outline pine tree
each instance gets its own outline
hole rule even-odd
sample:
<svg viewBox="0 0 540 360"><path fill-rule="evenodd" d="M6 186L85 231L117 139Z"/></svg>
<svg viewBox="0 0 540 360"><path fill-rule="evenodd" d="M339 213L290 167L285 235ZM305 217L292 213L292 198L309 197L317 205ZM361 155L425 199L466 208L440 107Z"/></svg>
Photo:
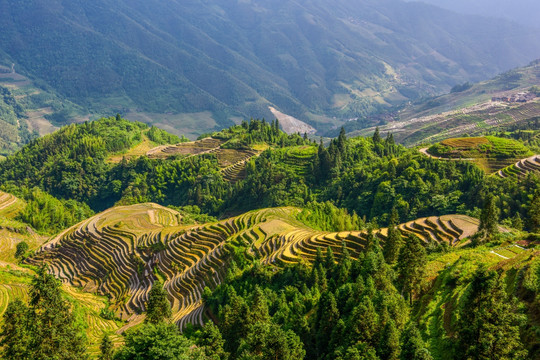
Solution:
<svg viewBox="0 0 540 360"><path fill-rule="evenodd" d="M472 280L461 311L460 321L457 325L457 343L456 349L459 357L470 359L521 359L526 357L526 353L520 340L520 335L518 323L518 317L514 312L514 308L506 293L504 280L500 274L492 270L479 269Z"/></svg>
<svg viewBox="0 0 540 360"><path fill-rule="evenodd" d="M394 137L392 133L388 132L387 136L385 140L385 141L387 145L394 145L395 143Z"/></svg>
<svg viewBox="0 0 540 360"><path fill-rule="evenodd" d="M23 360L30 359L29 347L30 339L28 317L28 308L19 298L9 304L3 316L3 326L2 331L0 334L1 341L0 342L0 358L7 359L18 359Z"/></svg>
<svg viewBox="0 0 540 360"><path fill-rule="evenodd" d="M250 331L247 335L241 342L239 348L240 355L237 359L246 360L264 360L268 359L279 360L292 360L303 359L305 355L305 351L302 343L299 337L291 330L284 331L279 325L268 322L260 322L251 327Z"/></svg>
<svg viewBox="0 0 540 360"><path fill-rule="evenodd" d="M60 282L47 272L46 267L41 267L38 271L36 276L32 281L29 293L30 297L31 344L30 345L32 359L37 360L56 359L60 360L65 359L86 359L86 340L81 330L76 327L74 317L70 310L68 303L62 298Z"/></svg>
<svg viewBox="0 0 540 360"><path fill-rule="evenodd" d="M328 277L332 277L333 272L335 265L335 260L332 249L329 245L326 250L324 265L328 275Z"/></svg>
<svg viewBox="0 0 540 360"><path fill-rule="evenodd" d="M401 336L401 350L400 359L405 360L432 360L432 357L419 331L412 322L403 332Z"/></svg>
<svg viewBox="0 0 540 360"><path fill-rule="evenodd" d="M113 360L114 350L113 344L108 334L104 334L100 346L100 351L101 353L99 357L99 360Z"/></svg>
<svg viewBox="0 0 540 360"><path fill-rule="evenodd" d="M204 358L210 360L224 360L228 359L229 355L224 349L224 343L225 343L219 330L213 323L209 322L203 326L201 337L197 341L197 345L201 347L204 353Z"/></svg>
<svg viewBox="0 0 540 360"><path fill-rule="evenodd" d="M530 204L528 213L529 219L529 227L532 232L540 232L540 191L536 191Z"/></svg>
<svg viewBox="0 0 540 360"><path fill-rule="evenodd" d="M348 326L351 339L351 343L363 342L372 346L377 345L375 342L375 338L378 331L378 315L371 300L366 296L364 296L360 303L353 311Z"/></svg>
<svg viewBox="0 0 540 360"><path fill-rule="evenodd" d="M379 127L376 127L376 129L372 137L372 139L374 144L378 144L380 143L382 139L381 139Z"/></svg>
<svg viewBox="0 0 540 360"><path fill-rule="evenodd" d="M339 135L337 139L337 147L342 156L345 155L346 147L346 135L344 127L341 127Z"/></svg>
<svg viewBox="0 0 540 360"><path fill-rule="evenodd" d="M263 291L256 285L254 292L252 305L249 310L249 314L247 319L245 319L247 322L247 327L251 324L255 324L257 322L264 322L268 321L270 317L266 297Z"/></svg>
<svg viewBox="0 0 540 360"><path fill-rule="evenodd" d="M159 281L155 281L149 293L149 297L146 306L146 317L145 322L155 324L168 320L172 316L171 308L170 304L167 298L167 293L163 288L163 284Z"/></svg>
<svg viewBox="0 0 540 360"><path fill-rule="evenodd" d="M400 250L402 246L402 240L401 235L399 231L396 227L397 226L398 218L397 210L393 207L391 215L386 242L385 242L383 251L385 259L388 264L392 265L398 260Z"/></svg>
<svg viewBox="0 0 540 360"><path fill-rule="evenodd" d="M409 297L411 304L414 294L418 293L421 287L425 271L425 267L427 260L426 251L419 238L411 234L406 237L406 241L399 257L398 265L397 265L400 283L402 289L402 293L406 293Z"/></svg>
<svg viewBox="0 0 540 360"><path fill-rule="evenodd" d="M318 167L317 173L317 182L322 183L329 179L332 167L332 161L330 155L328 151L324 146L321 138L321 142L319 146L317 156L319 169Z"/></svg>
<svg viewBox="0 0 540 360"><path fill-rule="evenodd" d="M320 358L327 353L329 341L330 342L333 330L339 320L340 315L334 295L330 292L326 292L322 295L317 313L316 330L316 337L317 351Z"/></svg>
<svg viewBox="0 0 540 360"><path fill-rule="evenodd" d="M495 198L492 194L488 194L486 199L480 216L480 220L479 231L483 232L486 236L490 237L494 235L498 232L498 220L499 212L496 206L495 202Z"/></svg>
<svg viewBox="0 0 540 360"><path fill-rule="evenodd" d="M400 334L393 320L389 320L386 324L382 332L380 342L379 348L379 352L381 359L386 360L395 360L399 359L400 347Z"/></svg>

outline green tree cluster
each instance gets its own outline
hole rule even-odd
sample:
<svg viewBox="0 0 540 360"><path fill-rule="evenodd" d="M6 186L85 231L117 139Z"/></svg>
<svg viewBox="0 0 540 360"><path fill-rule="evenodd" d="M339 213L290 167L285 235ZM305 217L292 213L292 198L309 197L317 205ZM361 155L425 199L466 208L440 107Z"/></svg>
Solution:
<svg viewBox="0 0 540 360"><path fill-rule="evenodd" d="M299 264L274 270L256 263L234 276L206 297L211 310L219 319L217 326L225 341L225 350L230 353L231 359L265 358L291 359L295 358L318 359L398 359L406 340L401 336L409 321L410 308L394 284L396 274L386 262L376 238L370 251L360 254L359 259L352 259L344 247L336 257L330 247L325 254L319 250L315 261L311 267Z"/></svg>
<svg viewBox="0 0 540 360"><path fill-rule="evenodd" d="M47 273L46 267L41 267L32 281L29 293L30 300L28 305L18 299L9 304L4 314L0 345L2 358L8 359L49 360L53 359L64 360L75 360L87 358L86 351L86 336L77 325L73 311L69 303L63 299L60 282Z"/></svg>

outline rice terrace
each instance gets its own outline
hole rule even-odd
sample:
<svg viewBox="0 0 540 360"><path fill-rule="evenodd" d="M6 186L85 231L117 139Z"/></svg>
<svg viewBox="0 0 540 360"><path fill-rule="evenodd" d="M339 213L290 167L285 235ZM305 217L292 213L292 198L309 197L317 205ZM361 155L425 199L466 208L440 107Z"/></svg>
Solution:
<svg viewBox="0 0 540 360"><path fill-rule="evenodd" d="M488 173L493 173L515 162L519 159L532 155L531 151L519 142L509 139L501 138L493 136L486 136L484 137L477 137L455 138L447 139L422 150L426 155L445 160L462 160L474 162Z"/></svg>
<svg viewBox="0 0 540 360"><path fill-rule="evenodd" d="M127 207L113 208L67 230L48 242L32 257L27 260L30 264L48 263L53 274L66 283L100 295L110 294L111 310L131 327L141 321L149 291L156 276L164 280L165 288L172 300L173 318L181 328L188 323L202 324L207 316L202 301L202 294L205 287L214 288L222 282L225 275L232 245L246 247L251 257L267 264L293 264L298 261L313 262L318 248L324 250L330 247L338 257L345 247L355 258L366 247L367 231L355 231L331 233L313 230L295 219L295 215L301 210L294 208L279 208L256 211L216 223L193 226L181 225L181 214L155 204L141 204ZM478 231L478 220L460 215L440 217L432 217L409 222L398 227L403 234L414 233L425 242L445 243L451 246L463 246L468 238ZM386 228L373 232L384 243Z"/></svg>

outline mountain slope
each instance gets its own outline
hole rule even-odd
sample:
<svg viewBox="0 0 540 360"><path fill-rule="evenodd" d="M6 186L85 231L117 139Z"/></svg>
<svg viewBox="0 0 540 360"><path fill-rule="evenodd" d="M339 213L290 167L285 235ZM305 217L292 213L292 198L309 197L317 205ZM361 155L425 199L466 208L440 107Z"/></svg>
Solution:
<svg viewBox="0 0 540 360"><path fill-rule="evenodd" d="M466 80L479 80L528 61L540 54L540 43L534 34L511 23L458 15L426 5L404 3L398 0L315 1L230 2L174 1L85 1L34 0L23 3L13 0L1 0L0 6L2 10L0 42L0 58L7 66L14 62L20 71L77 103L101 113L116 109L139 114L172 113L165 121L171 128L179 127L186 115L210 111L203 116L207 127L221 127L240 116L271 117L269 106L323 129L339 123L339 119L357 117L420 95L437 93Z"/></svg>
<svg viewBox="0 0 540 360"><path fill-rule="evenodd" d="M440 96L421 100L413 103L396 112L377 117L367 118L347 123L344 127L351 136L364 136L372 134L378 124L382 133L392 132L397 140L406 145L414 145L442 140L462 135L472 135L481 134L489 130L510 128L514 126L518 128L534 128L540 113L540 60L535 60L525 67L517 68L499 75L492 79L474 84L468 83L455 86L450 93ZM328 135L337 135L335 130Z"/></svg>
<svg viewBox="0 0 540 360"><path fill-rule="evenodd" d="M424 2L461 13L478 15L501 18L508 19L518 23L539 28L538 18L540 17L540 4L534 0L520 0L516 1L498 0L477 0L473 1L463 0L455 0L451 1L441 0L420 0Z"/></svg>

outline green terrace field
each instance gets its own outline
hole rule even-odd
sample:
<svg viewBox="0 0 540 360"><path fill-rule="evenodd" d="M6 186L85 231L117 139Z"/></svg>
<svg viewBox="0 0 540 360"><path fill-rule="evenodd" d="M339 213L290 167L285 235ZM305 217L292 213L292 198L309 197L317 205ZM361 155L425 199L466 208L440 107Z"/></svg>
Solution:
<svg viewBox="0 0 540 360"><path fill-rule="evenodd" d="M517 161L517 162L502 169L497 172L497 175L503 178L510 177L522 177L526 176L530 172L536 172L540 171L540 159L538 155L533 155L533 156Z"/></svg>
<svg viewBox="0 0 540 360"><path fill-rule="evenodd" d="M152 203L112 208L61 233L42 246L38 252L25 262L35 265L47 262L51 272L65 283L99 295L110 296L110 310L129 327L141 323L149 290L156 278L163 280L172 303L174 321L182 328L188 323L202 324L207 316L201 296L205 287L214 288L223 281L231 260L240 261L235 254L242 253L241 258L257 259L263 264L293 264L299 262L312 263L318 250L331 247L335 254L340 254L345 247L354 259L364 250L368 236L366 231L325 232L312 229L295 219L300 210L292 207L267 209L249 212L242 215L215 223L196 225L183 225L181 215L175 211ZM424 218L398 226L401 232L415 234L427 243L445 243L451 246L462 246L478 229L478 220L462 215ZM381 229L374 232L383 244L386 237L387 229Z"/></svg>
<svg viewBox="0 0 540 360"><path fill-rule="evenodd" d="M411 146L467 135L472 136L479 136L487 131L503 129L514 126L523 126L530 122L537 121L540 115L540 100L536 89L540 86L540 67L537 60L527 66L511 70L492 79L474 84L469 83L456 86L450 93L426 100L422 100L407 106L396 113L384 116L384 125L379 125L381 133L392 132L396 140L404 145ZM374 133L375 124L366 126L365 122L359 121L357 125L354 121L345 125L349 136L368 136ZM529 92L537 96L524 103L500 101L498 99L507 98Z"/></svg>
<svg viewBox="0 0 540 360"><path fill-rule="evenodd" d="M236 182L245 178L245 167L247 162L252 158L260 154L260 151L254 149L257 147L246 149L234 149L222 147L227 142L216 138L209 137L192 142L181 143L174 145L165 145L149 149L145 154L152 159L173 159L210 154L216 156L221 171L225 180L231 182Z"/></svg>
<svg viewBox="0 0 540 360"><path fill-rule="evenodd" d="M433 145L427 149L427 154L443 159L462 159L475 162L477 164L488 173L492 173L514 163L518 160L532 155L531 151L519 141L491 136L477 137L453 138L444 140L439 143Z"/></svg>
<svg viewBox="0 0 540 360"><path fill-rule="evenodd" d="M317 152L317 147L308 145L302 145L300 146L291 147L280 150L283 157L282 162L285 164L297 174L303 176L305 176L309 170L309 166L313 158Z"/></svg>

